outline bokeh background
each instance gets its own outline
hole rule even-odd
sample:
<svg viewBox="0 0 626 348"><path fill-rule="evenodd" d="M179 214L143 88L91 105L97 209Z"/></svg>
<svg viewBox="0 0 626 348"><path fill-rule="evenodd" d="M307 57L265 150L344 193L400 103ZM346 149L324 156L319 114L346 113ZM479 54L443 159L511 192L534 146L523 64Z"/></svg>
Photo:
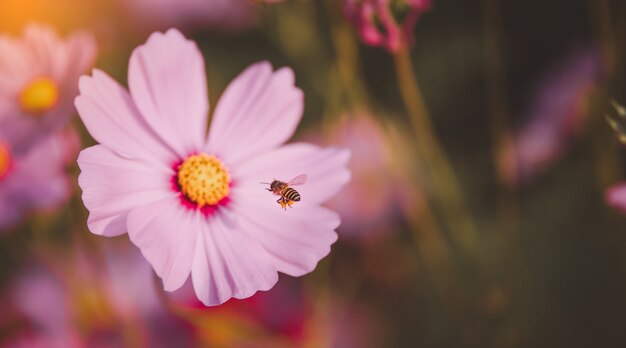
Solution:
<svg viewBox="0 0 626 348"><path fill-rule="evenodd" d="M212 346L238 347L626 347L626 219L622 195L606 199L607 189L626 179L618 104L626 103L625 68L626 2L615 0L433 1L409 30L415 38L398 50L368 44L353 16L364 0L288 0L276 2L225 0L150 1L146 0L0 0L0 35L19 37L27 23L49 24L64 37L79 29L93 33L99 49L95 66L125 84L129 54L154 31L175 27L197 42L205 58L210 99L214 105L229 81L250 64L262 60L295 69L296 84L305 92L305 114L295 139L351 148L352 181L329 205L343 216L337 243L313 273L297 279L283 275L273 290L211 308L202 307L188 286L174 293L166 293L128 237L102 238L89 233L77 182L78 168L72 159L66 169L74 190L68 199L53 209L32 212L0 233L0 347L136 347ZM399 23L406 19L408 0L386 2ZM76 115L69 126L79 131L82 148L94 144ZM383 32L384 22L376 18L370 26ZM616 133L606 116L615 121Z"/></svg>

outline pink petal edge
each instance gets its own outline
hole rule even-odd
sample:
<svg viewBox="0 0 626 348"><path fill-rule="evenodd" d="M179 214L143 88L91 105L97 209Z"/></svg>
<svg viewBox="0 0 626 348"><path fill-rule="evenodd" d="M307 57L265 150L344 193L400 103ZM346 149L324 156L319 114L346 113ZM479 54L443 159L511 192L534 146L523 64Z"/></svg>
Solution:
<svg viewBox="0 0 626 348"><path fill-rule="evenodd" d="M278 280L277 268L268 260L268 254L258 243L237 228L228 227L222 216L218 214L215 218L215 223L210 225L206 224L198 237L192 269L192 276L193 286L196 294L203 304L210 306L220 305L231 298L243 299L251 296L258 291L265 291L271 289Z"/></svg>
<svg viewBox="0 0 626 348"><path fill-rule="evenodd" d="M253 158L237 166L233 170L234 181L238 184L232 190L240 194L253 195L266 192L259 190L260 182L269 182L275 179L283 181L288 181L300 174L307 174L308 178L305 184L295 187L302 196L302 201L297 204L320 204L325 202L336 194L349 181L351 176L347 166L350 156L349 150L330 147L324 148L305 143L292 143Z"/></svg>
<svg viewBox="0 0 626 348"><path fill-rule="evenodd" d="M133 209L161 199L173 194L169 183L172 173L170 168L145 162L123 158L102 145L96 145L82 150L77 161L81 171L78 178L78 183L82 190L82 199L89 212L87 224L92 233L105 236L114 236L126 233L126 219L129 212Z"/></svg>
<svg viewBox="0 0 626 348"><path fill-rule="evenodd" d="M248 67L230 83L219 100L212 119L207 144L205 148L207 152L216 154L224 159L228 165L233 165L254 155L268 151L286 142L293 134L302 117L304 100L302 91L294 85L294 74L290 68L282 68L273 73L271 63L261 62Z"/></svg>
<svg viewBox="0 0 626 348"><path fill-rule="evenodd" d="M203 216L196 211L190 210L181 205L175 193L158 201L135 208L128 215L127 226L130 239L139 249L152 266L159 277L163 279L165 291L173 291L181 287L189 276L194 256L195 245L203 223Z"/></svg>
<svg viewBox="0 0 626 348"><path fill-rule="evenodd" d="M188 40L176 29L170 29L165 34L153 33L144 45L140 46L133 51L129 64L128 79L130 92L145 121L160 138L174 149L181 158L191 153L201 150L205 140L208 109L208 95L205 74L204 59L195 42Z"/></svg>

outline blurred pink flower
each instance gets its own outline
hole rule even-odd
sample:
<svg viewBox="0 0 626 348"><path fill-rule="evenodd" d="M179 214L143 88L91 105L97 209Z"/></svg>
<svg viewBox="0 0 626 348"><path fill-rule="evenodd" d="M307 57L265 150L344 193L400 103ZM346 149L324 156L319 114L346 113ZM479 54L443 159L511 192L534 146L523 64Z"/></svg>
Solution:
<svg viewBox="0 0 626 348"><path fill-rule="evenodd" d="M16 308L16 313L12 313L13 318L24 323L4 338L9 347L80 347L79 331L71 323L71 314L68 310L69 301L64 284L44 267L32 267L34 268L23 269L20 276L12 282L11 286L8 290L8 302Z"/></svg>
<svg viewBox="0 0 626 348"><path fill-rule="evenodd" d="M372 46L383 47L392 52L395 52L410 47L413 43L413 30L420 16L431 8L431 0L343 0L344 13L347 19L355 26L357 31L365 43Z"/></svg>
<svg viewBox="0 0 626 348"><path fill-rule="evenodd" d="M241 30L249 27L256 22L254 7L251 0L121 0L123 5L128 9L133 18L142 28L157 29L166 29L170 27L177 27L183 29L194 29L209 28L219 30Z"/></svg>
<svg viewBox="0 0 626 348"><path fill-rule="evenodd" d="M306 321L310 320L313 298L308 297L304 287L299 278L286 277L282 276L270 292L258 292L252 296L241 300L235 299L215 307L205 307L194 295L188 296L187 288L192 286L186 283L182 288L169 296L171 302L184 311L193 315L198 339L201 346L258 347L280 347L303 346Z"/></svg>
<svg viewBox="0 0 626 348"><path fill-rule="evenodd" d="M247 299L230 301L219 307L205 308L201 311L196 311L198 322L203 317L213 317L216 322L208 327L215 334L203 336L203 345L210 346L255 347L352 347L381 346L378 341L380 324L373 319L372 313L363 308L350 299L340 298L317 288L308 288L298 279L282 277L272 291L258 293ZM220 330L219 325L230 323L228 329Z"/></svg>
<svg viewBox="0 0 626 348"><path fill-rule="evenodd" d="M136 248L120 241L110 240L105 243L100 244L104 263L94 265L85 250L81 250L73 262L66 262L64 274L68 275L73 273L78 278L72 280L74 288L70 294L73 300L74 319L87 325L91 332L86 339L90 340L91 346L107 335L116 334L115 331L122 331L132 323L135 331L140 333L145 346L191 346L193 332L184 320L170 313L160 298L157 289L154 285L154 274L151 266ZM179 294L175 293L170 296L176 298ZM84 267L91 263L93 267ZM98 304L106 308L97 308ZM101 323L96 320L99 315Z"/></svg>
<svg viewBox="0 0 626 348"><path fill-rule="evenodd" d="M311 299L306 297L303 285L298 279L282 277L270 292L260 292L246 299L230 301L219 307L212 308L206 313L220 315L235 315L259 325L266 334L285 337L294 343L302 343L305 322L310 319L312 306Z"/></svg>
<svg viewBox="0 0 626 348"><path fill-rule="evenodd" d="M14 309L11 314L12 320L26 324L15 330L8 340L11 346L31 346L42 343L41 347L71 347L120 346L131 330L133 337L145 346L190 346L193 332L182 320L170 314L160 301L152 280L152 269L136 248L122 245L111 240L101 250L105 263L97 264L79 247L63 255L49 255L45 257L47 264L38 263L21 269L9 288L6 300L10 303L9 309Z"/></svg>
<svg viewBox="0 0 626 348"><path fill-rule="evenodd" d="M77 133L70 129L65 131L53 133L31 147L24 153L14 152L11 141L3 141L4 137L0 133L0 229L5 229L15 224L28 212L44 210L53 208L68 199L71 193L71 184L65 169L69 162L74 160L79 148Z"/></svg>
<svg viewBox="0 0 626 348"><path fill-rule="evenodd" d="M390 226L399 216L401 204L408 203L407 193L414 191L400 167L399 163L407 160L394 157L393 147L397 145L391 141L392 135L398 138L398 135L385 128L370 116L367 112L361 111L349 115L333 125L324 141L316 140L321 143L331 143L349 149L351 153L351 159L348 167L353 175L350 182L334 197L329 201L328 206L339 213L343 219L339 234L341 238L363 241L375 240L387 231L392 230Z"/></svg>
<svg viewBox="0 0 626 348"><path fill-rule="evenodd" d="M545 77L536 91L528 113L528 121L500 151L499 165L501 177L509 184L513 185L530 181L553 161L564 153L572 137L580 131L587 114L586 109L592 88L598 84L601 71L600 59L598 52L592 49L577 50L571 55L559 66Z"/></svg>
<svg viewBox="0 0 626 348"><path fill-rule="evenodd" d="M273 73L270 63L258 63L245 70L228 86L216 108L208 138L206 134L208 102L203 58L195 44L187 40L176 30L169 30L166 34L156 33L133 52L129 67L129 93L102 71L95 70L92 77L82 77L80 83L81 95L75 100L80 115L91 135L101 144L82 150L78 160L81 171L78 182L83 191L83 200L90 213L87 226L95 235L116 236L127 232L162 279L166 290L173 291L181 287L190 274L196 294L205 305L218 305L231 298L247 298L257 291L270 289L278 279L277 270L295 277L311 272L336 239L335 229L339 224L339 215L319 205L331 197L349 180L350 174L345 166L349 156L348 151L305 144L282 145L291 137L301 118L303 109L303 94L294 84L293 72L286 67ZM260 182L275 179L288 180L303 172L309 176L307 183L297 188L303 199L285 213Z"/></svg>
<svg viewBox="0 0 626 348"><path fill-rule="evenodd" d="M50 131L64 126L74 113L73 100L78 93L78 79L95 62L96 46L92 37L85 33L75 33L65 40L61 39L52 28L33 24L26 27L21 39L0 35L0 124L5 134L11 137L14 151L20 152L26 151L29 146L43 137Z"/></svg>

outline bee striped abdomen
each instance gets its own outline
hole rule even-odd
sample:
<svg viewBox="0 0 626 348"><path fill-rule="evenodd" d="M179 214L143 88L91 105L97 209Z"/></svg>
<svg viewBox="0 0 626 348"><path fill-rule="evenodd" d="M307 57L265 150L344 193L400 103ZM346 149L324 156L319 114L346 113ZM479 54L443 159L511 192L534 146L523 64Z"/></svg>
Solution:
<svg viewBox="0 0 626 348"><path fill-rule="evenodd" d="M283 192L282 194L285 199L292 201L300 201L301 197L299 193L294 189L290 187L287 187Z"/></svg>

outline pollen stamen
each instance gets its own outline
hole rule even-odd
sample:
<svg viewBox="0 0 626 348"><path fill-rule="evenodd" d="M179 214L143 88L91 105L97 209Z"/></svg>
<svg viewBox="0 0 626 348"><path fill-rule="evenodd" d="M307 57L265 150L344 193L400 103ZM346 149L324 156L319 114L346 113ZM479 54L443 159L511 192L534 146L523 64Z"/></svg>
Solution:
<svg viewBox="0 0 626 348"><path fill-rule="evenodd" d="M24 111L34 116L39 116L53 108L58 103L60 94L58 84L48 77L40 77L33 80L23 88L19 95L19 103Z"/></svg>
<svg viewBox="0 0 626 348"><path fill-rule="evenodd" d="M202 154L192 155L185 159L178 167L177 181L181 191L187 199L196 204L201 208L208 205L215 205L228 196L230 187L230 177L228 171L222 163L214 156L201 153Z"/></svg>

